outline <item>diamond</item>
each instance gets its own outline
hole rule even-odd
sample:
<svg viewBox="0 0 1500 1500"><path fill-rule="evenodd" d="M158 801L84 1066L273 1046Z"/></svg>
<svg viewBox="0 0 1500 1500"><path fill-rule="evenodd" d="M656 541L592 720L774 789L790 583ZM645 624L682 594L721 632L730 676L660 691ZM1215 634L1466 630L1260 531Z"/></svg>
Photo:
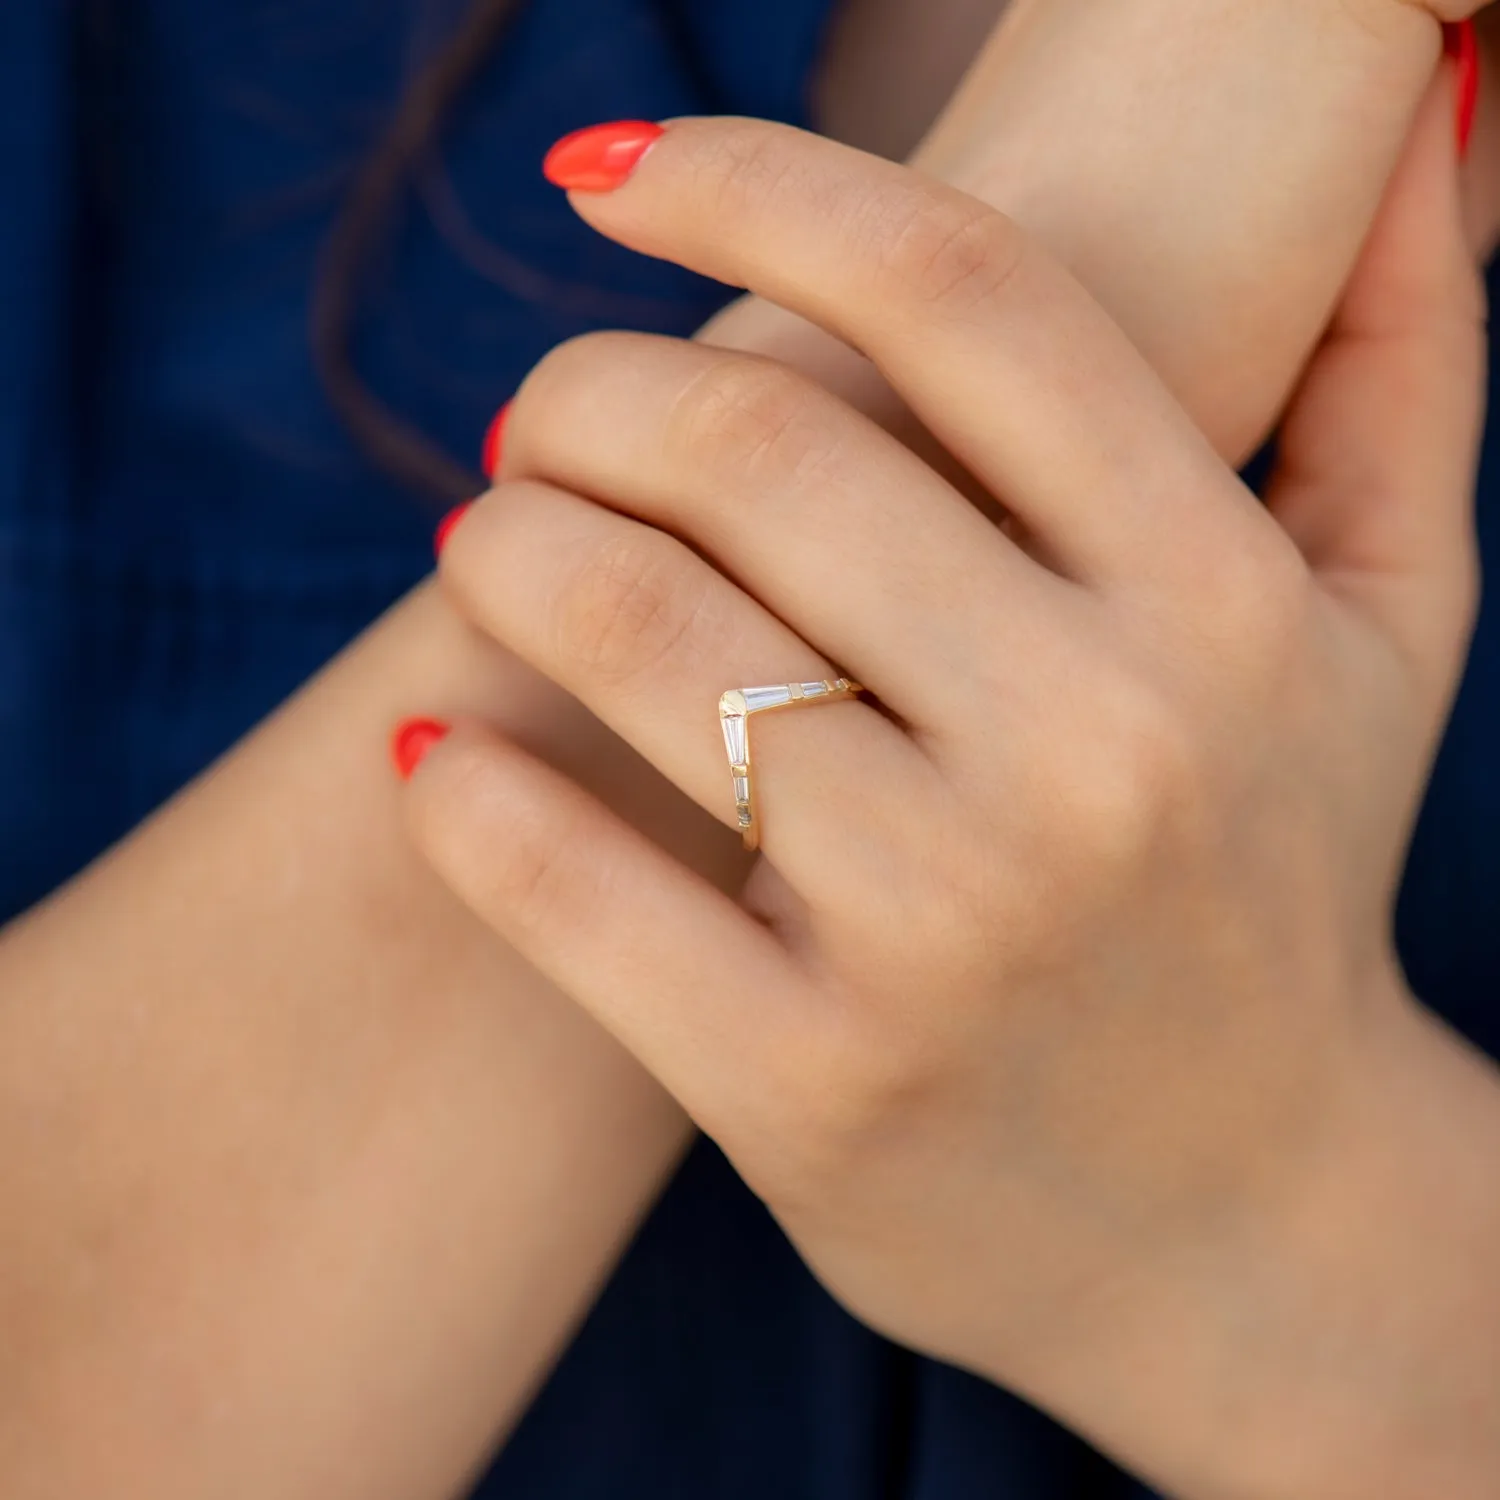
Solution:
<svg viewBox="0 0 1500 1500"><path fill-rule="evenodd" d="M748 738L745 716L738 714L721 716L722 729L731 765L748 764Z"/></svg>
<svg viewBox="0 0 1500 1500"><path fill-rule="evenodd" d="M790 702L792 697L789 685L747 688L742 691L748 708L751 712L784 705Z"/></svg>

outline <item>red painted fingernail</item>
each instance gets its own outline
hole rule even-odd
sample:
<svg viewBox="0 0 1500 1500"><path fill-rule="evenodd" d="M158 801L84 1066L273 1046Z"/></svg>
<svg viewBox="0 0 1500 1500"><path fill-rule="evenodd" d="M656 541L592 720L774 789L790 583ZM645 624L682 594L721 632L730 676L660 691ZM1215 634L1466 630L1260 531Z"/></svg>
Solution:
<svg viewBox="0 0 1500 1500"><path fill-rule="evenodd" d="M483 438L481 461L483 470L486 476L493 479L498 468L502 449L504 429L509 415L512 403L507 401L493 417Z"/></svg>
<svg viewBox="0 0 1500 1500"><path fill-rule="evenodd" d="M442 517L436 529L434 539L434 555L440 557L453 531L474 502L468 501L453 508Z"/></svg>
<svg viewBox="0 0 1500 1500"><path fill-rule="evenodd" d="M1443 29L1445 53L1454 60L1456 72L1456 131L1460 160L1467 156L1476 115L1480 81L1480 62L1477 36L1473 20L1445 24Z"/></svg>
<svg viewBox="0 0 1500 1500"><path fill-rule="evenodd" d="M608 192L622 186L646 152L664 132L661 126L649 121L628 120L598 125L574 132L558 141L548 152L543 165L543 174L549 182L564 189L594 192Z"/></svg>
<svg viewBox="0 0 1500 1500"><path fill-rule="evenodd" d="M394 733L390 747L393 764L403 780L409 779L428 752L450 732L451 726L438 720L417 717L403 722Z"/></svg>

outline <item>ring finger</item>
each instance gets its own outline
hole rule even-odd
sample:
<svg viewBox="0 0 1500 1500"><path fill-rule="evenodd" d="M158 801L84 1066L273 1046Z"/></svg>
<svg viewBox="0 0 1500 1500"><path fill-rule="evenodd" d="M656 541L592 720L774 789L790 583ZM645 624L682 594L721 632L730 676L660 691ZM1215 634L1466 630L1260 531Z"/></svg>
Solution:
<svg viewBox="0 0 1500 1500"><path fill-rule="evenodd" d="M837 679L843 672L681 542L654 528L548 484L520 480L497 489L471 509L442 552L442 578L463 613L572 694L692 798L731 827L740 826L718 708L721 694L738 687ZM866 702L835 700L796 712L756 715L752 729L756 810L766 851L795 889L825 894L840 868L852 879L881 865L937 786L935 768L903 732Z"/></svg>

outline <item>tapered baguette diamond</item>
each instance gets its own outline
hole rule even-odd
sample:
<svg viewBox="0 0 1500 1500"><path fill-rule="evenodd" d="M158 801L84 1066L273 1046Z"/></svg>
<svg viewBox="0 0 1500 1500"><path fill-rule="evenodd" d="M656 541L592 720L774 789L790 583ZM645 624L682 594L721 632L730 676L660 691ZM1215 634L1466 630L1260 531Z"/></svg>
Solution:
<svg viewBox="0 0 1500 1500"><path fill-rule="evenodd" d="M752 712L787 704L793 700L790 685L749 688L744 689L743 694L748 710Z"/></svg>
<svg viewBox="0 0 1500 1500"><path fill-rule="evenodd" d="M731 765L741 765L748 763L748 738L745 715L731 714L722 716L722 727Z"/></svg>

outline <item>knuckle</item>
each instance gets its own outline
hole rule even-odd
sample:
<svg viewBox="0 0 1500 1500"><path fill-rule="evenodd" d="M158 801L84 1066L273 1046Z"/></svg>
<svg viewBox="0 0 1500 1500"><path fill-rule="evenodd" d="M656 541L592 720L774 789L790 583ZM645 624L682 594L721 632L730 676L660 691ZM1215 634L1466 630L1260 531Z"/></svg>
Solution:
<svg viewBox="0 0 1500 1500"><path fill-rule="evenodd" d="M641 336L633 333L610 329L590 331L574 335L552 346L533 366L524 383L529 388L567 382L581 372L586 373L602 358L614 355L620 348L633 346Z"/></svg>
<svg viewBox="0 0 1500 1500"><path fill-rule="evenodd" d="M568 337L549 348L533 366L526 378L526 388L566 381L580 371L588 371L599 358L613 353L622 344L630 344L636 336L629 333L611 329L589 331Z"/></svg>
<svg viewBox="0 0 1500 1500"><path fill-rule="evenodd" d="M1116 739L1125 771L1128 800L1144 813L1146 830L1159 826L1167 813L1192 796L1204 779L1203 743L1187 710L1159 689L1137 687L1117 709Z"/></svg>
<svg viewBox="0 0 1500 1500"><path fill-rule="evenodd" d="M1066 833L1074 848L1088 849L1087 867L1107 884L1126 879L1183 838L1199 836L1209 801L1209 770L1206 742L1186 705L1143 677L1120 673L1096 693L1091 710L1091 730L1077 742L1088 747L1069 758L1064 799L1070 825Z"/></svg>
<svg viewBox="0 0 1500 1500"><path fill-rule="evenodd" d="M1204 610L1214 637L1207 668L1246 690L1258 701L1281 690L1304 653L1316 596L1311 575L1301 552L1278 528L1264 527L1257 544L1249 542L1233 550L1212 571L1211 593Z"/></svg>
<svg viewBox="0 0 1500 1500"><path fill-rule="evenodd" d="M515 399L518 404L523 401L528 428L540 425L545 430L562 430L560 426L574 420L567 413L601 383L615 377L618 371L634 371L655 341L650 336L619 330L597 330L573 336L552 347L531 369Z"/></svg>
<svg viewBox="0 0 1500 1500"><path fill-rule="evenodd" d="M704 570L684 547L645 527L612 537L586 554L558 592L556 628L561 653L610 686L621 687L651 674L687 640L708 599Z"/></svg>
<svg viewBox="0 0 1500 1500"><path fill-rule="evenodd" d="M981 203L928 194L905 198L890 214L894 221L887 234L884 264L899 293L926 306L942 305L961 312L994 299L1015 273L1025 252L1026 238L1020 229L1001 213Z"/></svg>
<svg viewBox="0 0 1500 1500"><path fill-rule="evenodd" d="M837 425L818 419L823 403L804 381L773 361L740 358L717 361L700 372L680 396L668 421L668 446L690 472L722 477L726 469L754 478L758 485L792 482L831 463L837 446Z"/></svg>

